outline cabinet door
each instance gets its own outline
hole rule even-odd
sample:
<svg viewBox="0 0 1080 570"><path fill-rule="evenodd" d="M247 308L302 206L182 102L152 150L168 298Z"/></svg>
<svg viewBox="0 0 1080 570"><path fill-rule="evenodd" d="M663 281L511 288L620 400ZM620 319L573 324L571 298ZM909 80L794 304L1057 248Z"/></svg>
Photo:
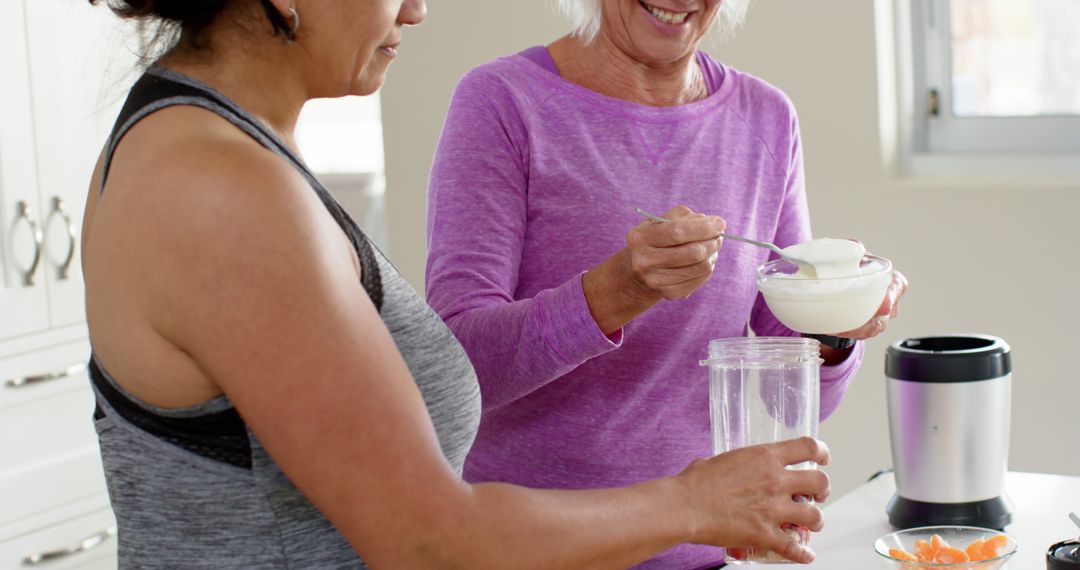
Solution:
<svg viewBox="0 0 1080 570"><path fill-rule="evenodd" d="M53 327L80 323L85 320L83 282L78 251L83 211L92 171L130 85L138 76L135 58L125 44L135 42L128 29L102 2L95 7L84 0L25 0L37 162L39 196L43 215L44 251L42 264L49 290L51 323Z"/></svg>
<svg viewBox="0 0 1080 570"><path fill-rule="evenodd" d="M0 340L42 330L48 327L47 295L42 267L41 211L39 207L34 154L34 134L31 116L31 98L22 0L4 4L4 14L0 19L0 77L4 83L0 91Z"/></svg>

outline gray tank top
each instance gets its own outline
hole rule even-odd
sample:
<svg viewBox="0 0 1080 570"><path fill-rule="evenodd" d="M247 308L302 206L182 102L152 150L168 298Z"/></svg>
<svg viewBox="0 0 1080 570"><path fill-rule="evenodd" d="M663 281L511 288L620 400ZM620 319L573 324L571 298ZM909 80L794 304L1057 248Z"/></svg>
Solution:
<svg viewBox="0 0 1080 570"><path fill-rule="evenodd" d="M317 569L366 568L365 564L332 524L293 485L247 427L226 396L184 409L163 409L139 401L121 387L92 356L90 370L97 403L94 415L111 502L118 524L120 568L158 569L201 568ZM300 170L353 244L361 261L363 287L376 305L423 396L446 458L459 475L480 419L480 394L475 374L464 351L450 331L362 232L306 167L276 136L234 103L207 86L175 72L153 66L133 87L108 142L103 169L102 191L115 148L127 131L150 112L173 105L199 106L220 115Z"/></svg>

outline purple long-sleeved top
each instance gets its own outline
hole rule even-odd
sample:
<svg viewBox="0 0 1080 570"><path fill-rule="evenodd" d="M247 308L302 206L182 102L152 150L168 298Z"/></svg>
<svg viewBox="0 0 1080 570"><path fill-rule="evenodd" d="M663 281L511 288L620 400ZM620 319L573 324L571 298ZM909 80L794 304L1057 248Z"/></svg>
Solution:
<svg viewBox="0 0 1080 570"><path fill-rule="evenodd" d="M474 68L461 80L453 97L431 173L428 209L427 299L462 342L476 369L482 390L483 419L464 471L468 480L509 482L532 487L573 489L619 486L679 473L692 459L711 455L707 370L698 366L710 339L746 336L750 328L759 336L794 336L771 314L755 287L755 268L768 260L768 250L730 241L722 245L712 278L686 300L661 302L608 338L591 317L582 288L582 274L625 246L627 232L640 221L635 206L660 213L677 204L724 217L730 232L785 246L811 238L796 113L786 95L761 80L722 65L700 52L696 58L706 75L710 96L691 104L656 108L607 97L561 78L542 46ZM821 417L834 411L862 358L862 342L844 362L821 370ZM691 568L720 560L717 549L682 545L644 564L641 568Z"/></svg>

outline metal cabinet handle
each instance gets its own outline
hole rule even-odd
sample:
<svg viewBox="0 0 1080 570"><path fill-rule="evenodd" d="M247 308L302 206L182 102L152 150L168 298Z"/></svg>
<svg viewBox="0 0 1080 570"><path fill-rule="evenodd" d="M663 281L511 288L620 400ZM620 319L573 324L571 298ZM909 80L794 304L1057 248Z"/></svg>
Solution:
<svg viewBox="0 0 1080 570"><path fill-rule="evenodd" d="M55 560L70 557L99 547L116 534L116 527L112 526L87 537L74 547L64 548L32 554L23 558L22 563L24 567L34 566Z"/></svg>
<svg viewBox="0 0 1080 570"><path fill-rule="evenodd" d="M52 210L45 224L46 231L50 226L52 220L55 215L59 215L65 224L66 233L68 238L68 247L66 255L64 259L57 267L59 280L64 280L68 278L71 265L74 259L76 250L76 230L71 217L67 211L65 203L59 196L53 196L52 201Z"/></svg>
<svg viewBox="0 0 1080 570"><path fill-rule="evenodd" d="M27 223L32 233L35 244L35 249L34 256L29 269L23 273L24 286L34 286L35 276L42 257L43 235L38 222L31 217L31 212L28 204L24 201L20 201L16 203L16 210L17 216L13 228L23 221Z"/></svg>
<svg viewBox="0 0 1080 570"><path fill-rule="evenodd" d="M63 369L40 374L8 379L4 382L5 387L12 388L20 388L73 376L84 372L87 368L87 362L80 362L71 365Z"/></svg>

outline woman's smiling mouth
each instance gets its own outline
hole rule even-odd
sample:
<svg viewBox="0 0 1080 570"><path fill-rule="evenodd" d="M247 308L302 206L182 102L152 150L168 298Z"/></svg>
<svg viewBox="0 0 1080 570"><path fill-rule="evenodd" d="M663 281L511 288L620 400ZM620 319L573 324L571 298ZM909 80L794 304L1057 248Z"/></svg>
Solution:
<svg viewBox="0 0 1080 570"><path fill-rule="evenodd" d="M666 10L639 0L639 4L652 16L656 19L664 23L675 25L679 25L685 22L686 19L694 13L693 11L689 12L675 12Z"/></svg>

